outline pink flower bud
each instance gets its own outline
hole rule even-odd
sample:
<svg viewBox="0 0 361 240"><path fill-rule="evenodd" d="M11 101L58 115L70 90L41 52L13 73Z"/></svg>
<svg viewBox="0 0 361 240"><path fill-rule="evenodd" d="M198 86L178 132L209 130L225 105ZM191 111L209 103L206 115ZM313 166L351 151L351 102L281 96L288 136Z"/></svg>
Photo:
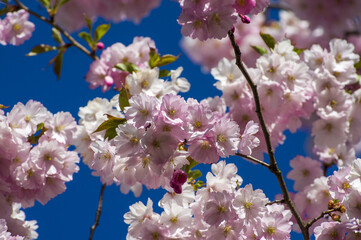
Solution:
<svg viewBox="0 0 361 240"><path fill-rule="evenodd" d="M239 14L239 18L240 17L242 22L246 24L249 24L251 21L249 17L248 16Z"/></svg>
<svg viewBox="0 0 361 240"><path fill-rule="evenodd" d="M100 42L98 42L97 45L96 45L99 50L103 50L105 47L104 43Z"/></svg>
<svg viewBox="0 0 361 240"><path fill-rule="evenodd" d="M183 170L179 169L175 171L174 172L172 178L170 182L170 186L172 187L175 192L175 193L179 194L182 193L182 186L187 180L187 175Z"/></svg>

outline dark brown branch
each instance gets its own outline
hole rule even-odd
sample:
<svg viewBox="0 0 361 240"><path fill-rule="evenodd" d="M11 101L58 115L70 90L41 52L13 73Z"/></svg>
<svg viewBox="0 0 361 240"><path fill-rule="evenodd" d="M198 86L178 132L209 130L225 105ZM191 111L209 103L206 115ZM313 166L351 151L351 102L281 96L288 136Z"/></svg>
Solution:
<svg viewBox="0 0 361 240"><path fill-rule="evenodd" d="M106 185L104 183L101 188L100 196L99 197L98 207L97 209L95 221L93 225L91 226L90 231L89 240L92 240L94 232L96 228L99 224L99 222L102 210L103 196Z"/></svg>
<svg viewBox="0 0 361 240"><path fill-rule="evenodd" d="M66 31L61 27L52 21L46 18L31 10L26 6L18 0L14 0L18 5L21 9L23 9L28 12L28 13L41 20L42 21L47 23L61 32L71 43L74 46L83 52L94 60L98 59L96 55L94 54L93 54L77 41Z"/></svg>
<svg viewBox="0 0 361 240"><path fill-rule="evenodd" d="M249 160L257 164L259 164L265 167L269 168L271 166L267 163L262 161L251 156L242 154L241 153L237 153L234 155L236 155Z"/></svg>
<svg viewBox="0 0 361 240"><path fill-rule="evenodd" d="M284 200L290 210L301 230L305 240L309 240L310 239L308 230L305 226L291 199L283 177L281 170L278 168L270 138L270 135L266 126L266 124L261 111L261 106L257 88L253 81L249 75L241 60L241 53L240 49L235 40L234 34L231 29L228 33L228 35L235 53L236 60L236 64L241 71L250 87L252 91L254 97L254 101L256 106L256 111L263 133L266 144L269 157L270 161L270 165L268 169L275 175L278 181L281 188L283 194Z"/></svg>
<svg viewBox="0 0 361 240"><path fill-rule="evenodd" d="M324 217L324 216L329 214L333 212L340 211L337 209L331 209L324 211L317 217L313 219L306 224L305 223L305 228L308 229L316 222L320 219Z"/></svg>
<svg viewBox="0 0 361 240"><path fill-rule="evenodd" d="M278 204L285 204L285 200L283 199L279 200L275 200L271 202L266 203L266 207L267 205Z"/></svg>

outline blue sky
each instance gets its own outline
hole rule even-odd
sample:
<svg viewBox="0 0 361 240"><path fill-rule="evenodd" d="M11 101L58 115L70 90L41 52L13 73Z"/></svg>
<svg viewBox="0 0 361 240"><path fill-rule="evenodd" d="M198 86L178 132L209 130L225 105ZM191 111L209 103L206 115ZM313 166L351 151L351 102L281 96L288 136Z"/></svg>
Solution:
<svg viewBox="0 0 361 240"><path fill-rule="evenodd" d="M51 38L51 27L35 18L30 18L36 25L36 29L31 40L20 46L16 47L12 46L0 47L0 68L1 72L0 103L7 106L12 106L18 102L26 103L30 99L42 102L47 109L53 113L60 111L68 111L78 120L77 114L80 107L85 106L88 101L96 97L102 97L110 99L116 93L111 91L105 94L98 89L90 90L84 78L92 60L77 49L71 47L65 54L61 79L57 81L51 67L47 67L48 61L53 57L55 53L47 53L33 57L24 56L34 46L42 43L55 44ZM33 208L25 209L28 220L37 220L39 227L38 231L40 240L50 239L54 240L73 239L88 239L90 227L94 222L101 184L98 177L93 177L88 167L81 163L79 173L74 175L74 181L68 183L66 192L53 199L44 206L37 202ZM182 76L187 78L191 85L191 90L182 96L186 98L191 97L201 100L206 97L220 95L220 92L213 87L214 79L208 74L203 74L198 66L193 64L182 51L179 44L181 37L180 28L176 20L181 12L177 2L173 1L163 1L161 7L156 9L138 25L128 22L112 25L109 32L103 39L106 47L116 42L121 42L126 45L130 44L135 36L144 36L151 37L155 42L160 53L177 55L181 53L179 60L169 66L175 69L179 66L183 66L184 70ZM113 185L105 189L103 211L100 222L93 239L125 239L127 231L127 226L123 221L123 215L129 210L128 206L138 201L146 202L147 198L151 197L156 206L164 191L150 191L144 190L140 198L134 198L133 194L124 195L120 192L118 187ZM239 170L238 174L244 179L244 185L251 183L257 188L262 188L271 201L280 191L276 178L264 168L250 163L240 158L236 157L226 160L236 164ZM290 169L288 162L298 154L304 154L307 132L301 132L295 135L287 134L287 142L276 150L276 157L285 176ZM28 6L35 11L42 11L36 1L31 1ZM293 182L287 182L290 190ZM107 23L100 19L97 23ZM301 239L299 236L292 239ZM155 207L156 211L160 209Z"/></svg>

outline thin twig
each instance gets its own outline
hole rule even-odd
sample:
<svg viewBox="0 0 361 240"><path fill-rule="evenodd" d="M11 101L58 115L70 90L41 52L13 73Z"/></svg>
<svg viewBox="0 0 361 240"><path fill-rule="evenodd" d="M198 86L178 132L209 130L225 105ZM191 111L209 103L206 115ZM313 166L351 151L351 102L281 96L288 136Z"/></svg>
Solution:
<svg viewBox="0 0 361 240"><path fill-rule="evenodd" d="M92 240L94 232L96 228L99 224L99 222L102 210L103 196L106 185L104 183L101 188L100 196L99 197L98 207L97 209L95 221L93 225L91 226L90 231L89 240Z"/></svg>
<svg viewBox="0 0 361 240"><path fill-rule="evenodd" d="M316 222L320 219L324 217L324 216L336 211L340 211L336 209L330 209L325 211L324 211L317 217L313 219L306 224L305 223L305 228L308 229Z"/></svg>
<svg viewBox="0 0 361 240"><path fill-rule="evenodd" d="M266 203L265 205L268 206L266 205L279 204L285 204L285 200L283 199L279 200L275 200L271 202Z"/></svg>
<svg viewBox="0 0 361 240"><path fill-rule="evenodd" d="M48 19L31 10L26 6L18 0L14 0L18 5L21 9L23 9L28 12L28 13L41 20L42 21L47 23L61 32L72 44L74 46L79 49L94 60L96 60L98 59L96 55L93 54L88 50L81 44L77 41L66 31L61 27L55 23Z"/></svg>
<svg viewBox="0 0 361 240"><path fill-rule="evenodd" d="M278 181L282 191L285 202L296 220L302 232L303 236L305 240L310 240L308 229L306 229L301 217L295 207L291 199L283 177L281 170L278 168L270 138L270 135L266 126L261 110L261 106L257 88L253 81L249 75L241 60L241 53L240 49L235 40L234 34L232 30L228 31L228 35L234 50L236 59L236 64L246 79L253 93L255 105L256 105L256 111L263 133L266 144L269 157L270 161L270 165L268 169L275 175Z"/></svg>
<svg viewBox="0 0 361 240"><path fill-rule="evenodd" d="M257 164L259 164L268 168L271 166L267 163L255 158L251 156L242 154L241 153L237 153L234 155L236 155L249 160Z"/></svg>

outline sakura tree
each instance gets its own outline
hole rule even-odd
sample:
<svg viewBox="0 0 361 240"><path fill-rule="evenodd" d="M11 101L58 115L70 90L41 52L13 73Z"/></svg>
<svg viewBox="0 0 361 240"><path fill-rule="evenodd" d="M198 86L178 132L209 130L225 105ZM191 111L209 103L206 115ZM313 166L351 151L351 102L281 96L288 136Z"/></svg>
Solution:
<svg viewBox="0 0 361 240"><path fill-rule="evenodd" d="M323 1L282 1L275 3L264 0L241 1L229 0L184 0L164 2L157 0L102 0L44 0L33 2L1 0L0 43L6 56L13 55L16 60L4 59L4 85L0 113L0 181L0 226L2 239L19 239L56 238L56 236L42 236L42 223L58 227L66 221L85 222L85 227L61 226L67 230L59 234L60 239L80 232L79 237L137 239L283 239L297 238L310 239L359 239L361 235L360 225L361 185L361 159L357 158L361 139L361 94L358 71L360 64L359 18L360 2L331 1L327 6ZM203 73L195 73L199 66L189 63L182 51L201 67ZM45 221L39 220L39 211L46 211ZM48 64L53 70L38 71ZM56 208L64 216L52 215Z"/></svg>

